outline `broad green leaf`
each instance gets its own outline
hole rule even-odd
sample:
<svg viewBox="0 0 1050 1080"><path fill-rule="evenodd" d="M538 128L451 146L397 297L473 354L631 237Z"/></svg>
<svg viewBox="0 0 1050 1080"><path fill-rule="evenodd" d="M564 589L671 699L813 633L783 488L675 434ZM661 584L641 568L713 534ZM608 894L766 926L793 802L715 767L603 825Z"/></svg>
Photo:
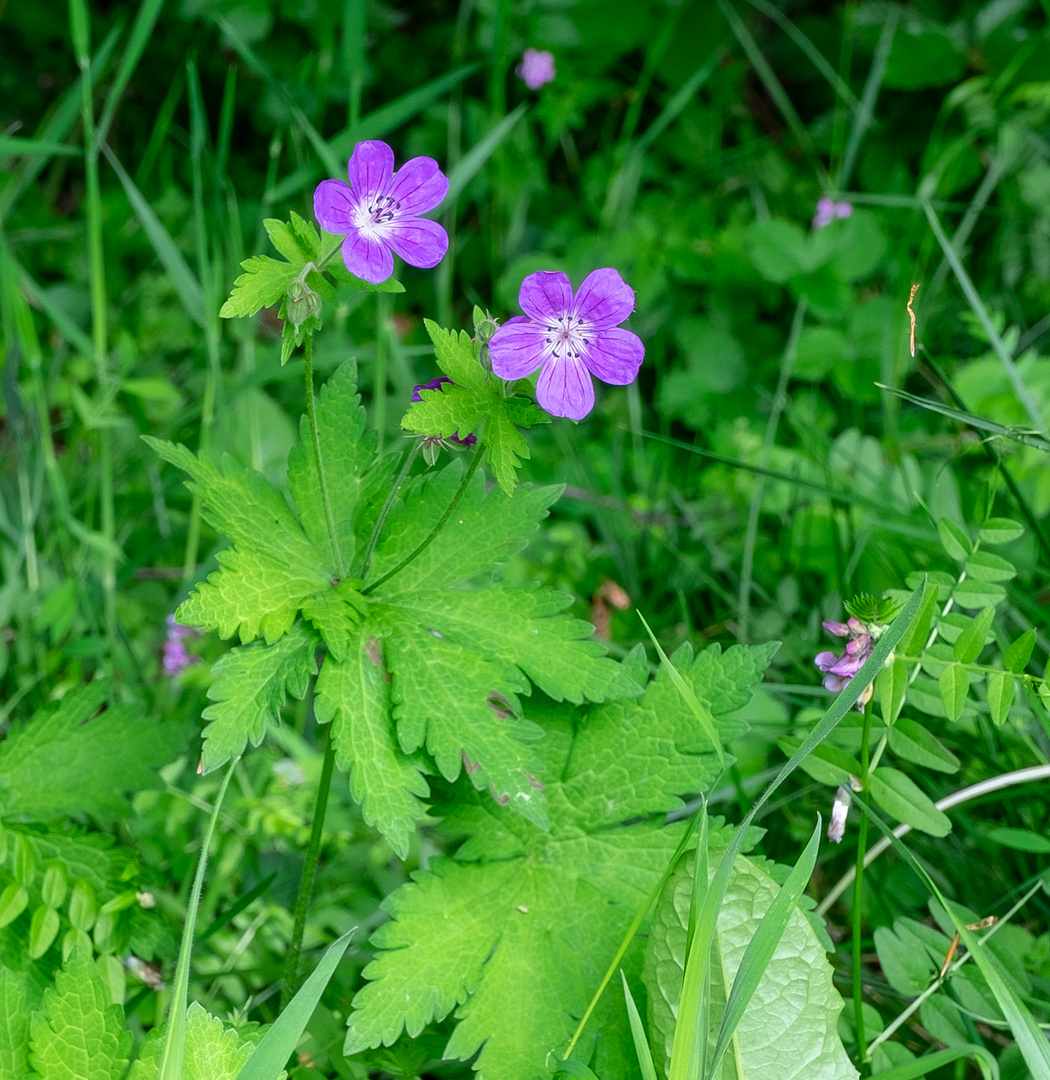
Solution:
<svg viewBox="0 0 1050 1080"><path fill-rule="evenodd" d="M319 640L303 623L299 623L272 645L256 644L232 649L217 661L212 669L216 680L208 690L208 697L213 703L203 711L203 718L210 722L205 730L202 757L205 772L211 771L243 753L247 743L258 746L269 728L279 722L280 712L288 695L302 699L306 692L310 677L317 671L314 656Z"/></svg>
<svg viewBox="0 0 1050 1080"><path fill-rule="evenodd" d="M959 759L921 724L906 718L900 718L888 733L890 749L899 757L914 764L946 773L956 773L960 767Z"/></svg>
<svg viewBox="0 0 1050 1080"><path fill-rule="evenodd" d="M241 1070L236 1075L236 1080L279 1080L287 1063L315 1010L326 987L349 944L353 931L351 930L334 942L325 953L320 962L263 1037Z"/></svg>
<svg viewBox="0 0 1050 1080"><path fill-rule="evenodd" d="M345 657L340 660L331 655L326 658L317 681L315 706L319 723L331 723L338 767L349 775L351 796L361 805L365 821L378 829L401 859L407 856L410 839L424 810L419 800L429 794L427 782L402 752L394 734L390 713L388 676L383 661L381 642L366 622L354 631Z"/></svg>
<svg viewBox="0 0 1050 1080"><path fill-rule="evenodd" d="M106 683L99 681L71 689L59 703L46 706L29 721L14 726L0 746L0 809L6 814L19 814L44 819L65 815L77 816L85 812L121 816L128 810L124 793L160 786L154 770L170 762L184 749L189 732L184 726L169 720L164 723L143 715L141 708L130 706L110 707L86 723L98 710L107 693Z"/></svg>
<svg viewBox="0 0 1050 1080"><path fill-rule="evenodd" d="M995 607L987 607L976 616L962 632L954 643L954 656L960 662L966 664L975 662L985 647L988 632L995 617Z"/></svg>
<svg viewBox="0 0 1050 1080"><path fill-rule="evenodd" d="M949 519L943 518L937 522L938 534L946 554L955 561L962 562L968 558L972 551L972 544L969 538L961 528Z"/></svg>
<svg viewBox="0 0 1050 1080"><path fill-rule="evenodd" d="M368 488L366 477L374 461L377 438L375 431L366 431L366 416L358 394L356 364L349 362L340 366L319 393L315 407L321 454L344 572L353 564L361 532L362 502ZM301 442L289 454L288 482L299 511L304 530L328 566L339 568L332 550L308 417L303 416L300 426ZM367 520L370 527L377 512L373 509Z"/></svg>
<svg viewBox="0 0 1050 1080"><path fill-rule="evenodd" d="M1036 630L1029 630L1022 634L1009 646L1004 655L1004 665L1007 670L1017 674L1022 674L1027 666L1032 654L1036 640Z"/></svg>
<svg viewBox="0 0 1050 1080"><path fill-rule="evenodd" d="M971 578L967 578L954 587L952 594L953 598L958 605L969 610L997 605L1005 598L1006 593L1002 586L996 583L984 582Z"/></svg>
<svg viewBox="0 0 1050 1080"><path fill-rule="evenodd" d="M1017 572L1013 564L1002 558L989 552L980 551L975 553L967 560L965 568L967 575L971 578L985 582L1001 583L1011 580L1016 576Z"/></svg>
<svg viewBox="0 0 1050 1080"><path fill-rule="evenodd" d="M481 365L470 337L464 330L457 332L443 329L430 319L424 319L424 325L434 345L438 365L444 374L451 378L456 385L470 390L483 389L491 383L491 377Z"/></svg>
<svg viewBox="0 0 1050 1080"><path fill-rule="evenodd" d="M45 990L42 1010L33 1016L30 1026L30 1061L37 1073L49 1080L121 1080L127 1067L133 1036L124 1028L122 1008L110 1003L109 993L92 959L77 953L55 976L55 987Z"/></svg>
<svg viewBox="0 0 1050 1080"><path fill-rule="evenodd" d="M400 745L407 754L425 746L443 776L451 782L464 769L477 789L489 788L496 802L510 806L540 828L547 826L546 802L538 775L539 760L529 743L543 733L522 717L518 696L528 688L515 666L485 658L480 652L433 634L428 628L398 619L384 634L385 652L393 678L391 694Z"/></svg>
<svg viewBox="0 0 1050 1080"><path fill-rule="evenodd" d="M1024 532L1024 527L1018 523L1004 518L988 518L980 529L980 537L983 543L995 545L1002 545L1010 543L1020 538Z"/></svg>
<svg viewBox="0 0 1050 1080"><path fill-rule="evenodd" d="M184 1080L235 1080L263 1035L255 1024L243 1024L238 1027L227 1027L220 1018L210 1015L199 1003L195 1002L188 1007L185 1032ZM157 1080L162 1046L161 1038L152 1038L145 1043L137 1061L132 1066L127 1080Z"/></svg>
<svg viewBox="0 0 1050 1080"><path fill-rule="evenodd" d="M488 462L499 485L508 496L513 494L522 460L529 459L531 455L526 441L516 425L522 421L515 419L522 407L512 404L522 399L505 399L500 397L496 402L487 420L483 440Z"/></svg>
<svg viewBox="0 0 1050 1080"><path fill-rule="evenodd" d="M346 1052L393 1042L404 1029L413 1035L459 1006L446 1056L465 1059L481 1050L476 1067L483 1076L528 1080L543 1074L547 1050L566 1044L637 911L661 877L685 830L681 824L664 827L657 816L680 804L684 793L709 790L720 770L714 753L690 754L681 749L687 741L701 741L695 720L664 670L641 697L582 708L533 701L527 714L547 732L535 745L551 816L548 834L483 796L451 806L445 820L452 832L471 834L455 860L437 860L389 899L392 918L372 939L378 950L349 1020ZM744 733L744 723L727 715L741 709L773 650L736 647L724 653L712 647L693 660L691 650L681 650L671 659L715 716L723 742ZM602 1080L626 1080L633 1075L628 1018L617 995L606 995L603 1039L588 1030L576 1056L587 1061Z"/></svg>
<svg viewBox="0 0 1050 1080"><path fill-rule="evenodd" d="M857 1076L836 1033L836 1021L843 1001L832 985L831 972L824 950L803 912L795 907L777 947L734 1034L728 1056L738 1080L844 1080ZM654 915L646 949L644 977L650 1004L650 1033L661 1072L667 1075L681 993L693 865L690 859L674 874ZM763 869L744 857L736 858L715 928L711 988L711 1043L717 1037L731 984L763 917L781 890ZM793 992L785 995L783 987L792 986Z"/></svg>
<svg viewBox="0 0 1050 1080"><path fill-rule="evenodd" d="M21 1080L27 1074L28 1062L30 1017L36 1003L31 997L31 983L26 974L1 967L0 972L0 1076L14 1080Z"/></svg>
<svg viewBox="0 0 1050 1080"><path fill-rule="evenodd" d="M938 605L938 592L936 588L930 588L923 597L920 609L916 617L900 642L899 651L906 656L918 656L925 647L933 624L933 617Z"/></svg>
<svg viewBox="0 0 1050 1080"><path fill-rule="evenodd" d="M1008 718L1015 692L1016 681L1013 673L997 671L989 675L987 681L987 697L993 723L1001 726Z"/></svg>
<svg viewBox="0 0 1050 1080"><path fill-rule="evenodd" d="M913 998L926 989L935 973L932 960L924 949L916 949L910 938L902 939L889 926L880 926L874 930L874 942L880 965L890 985L900 993Z"/></svg>
<svg viewBox="0 0 1050 1080"><path fill-rule="evenodd" d="M884 667L876 679L875 689L879 699L881 712L884 724L892 727L900 713L906 693L909 679L909 667L902 659L896 658L893 662Z"/></svg>
<svg viewBox="0 0 1050 1080"><path fill-rule="evenodd" d="M947 716L952 721L958 720L962 713L966 701L969 684L969 678L967 670L961 663L951 663L946 666L940 675L938 683L941 697Z"/></svg>
<svg viewBox="0 0 1050 1080"><path fill-rule="evenodd" d="M869 779L871 794L877 804L896 819L932 836L939 837L947 835L951 830L951 822L918 787L910 778L900 771L887 766L880 766L871 775Z"/></svg>

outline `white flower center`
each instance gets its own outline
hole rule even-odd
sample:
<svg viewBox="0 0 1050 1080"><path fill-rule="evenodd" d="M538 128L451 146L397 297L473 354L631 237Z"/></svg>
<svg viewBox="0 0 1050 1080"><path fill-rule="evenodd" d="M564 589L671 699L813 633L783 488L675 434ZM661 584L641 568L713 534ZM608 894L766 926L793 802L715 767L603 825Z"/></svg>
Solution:
<svg viewBox="0 0 1050 1080"><path fill-rule="evenodd" d="M582 353L586 352L587 345L594 337L588 324L574 314L566 312L559 317L547 321L545 331L546 353L558 360L569 358L580 359Z"/></svg>
<svg viewBox="0 0 1050 1080"><path fill-rule="evenodd" d="M357 203L354 218L354 224L359 231L369 238L381 238L399 215L402 204L391 195L373 195Z"/></svg>

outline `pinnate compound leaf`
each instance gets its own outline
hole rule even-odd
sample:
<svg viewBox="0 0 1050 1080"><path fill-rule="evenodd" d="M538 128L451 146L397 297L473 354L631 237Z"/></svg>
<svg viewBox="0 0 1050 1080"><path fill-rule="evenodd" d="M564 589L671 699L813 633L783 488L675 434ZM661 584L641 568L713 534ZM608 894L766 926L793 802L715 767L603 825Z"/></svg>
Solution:
<svg viewBox="0 0 1050 1080"><path fill-rule="evenodd" d="M956 640L953 647L955 658L962 663L972 663L977 660L984 648L987 635L995 616L995 607L987 607L971 620Z"/></svg>
<svg viewBox="0 0 1050 1080"><path fill-rule="evenodd" d="M30 1060L35 1071L48 1080L120 1080L127 1068L132 1036L124 1027L122 1008L110 1003L109 992L93 960L81 954L74 954L63 970L56 973L55 988L45 990L42 1010L33 1016L30 1026Z"/></svg>
<svg viewBox="0 0 1050 1080"><path fill-rule="evenodd" d="M395 1041L404 1029L413 1034L456 1009L457 1025L445 1056L466 1059L480 1051L475 1067L483 1078L529 1080L548 1075L546 1052L565 1045L639 905L655 885L680 840L684 824L665 826L657 816L682 803L683 795L708 790L721 772L714 752L689 753L681 747L701 744L697 722L665 672L661 672L640 697L581 708L531 701L527 714L546 730L536 746L551 819L547 834L486 798L455 803L445 817L450 830L472 835L454 859L437 860L388 899L392 919L373 938L378 951L348 1022L347 1053ZM713 647L694 660L691 650L678 650L673 661L714 715L723 742L741 736L747 725L726 715L744 705L772 650L737 647L724 654ZM625 1080L632 1075L629 1021L622 1001L610 994L600 1041L589 1031L577 1053L602 1080Z"/></svg>
<svg viewBox="0 0 1050 1080"><path fill-rule="evenodd" d="M909 935L902 937L887 926L880 926L874 930L874 942L880 965L891 986L897 991L910 997L916 996L925 990L934 974L933 964L925 949L915 947L915 942Z"/></svg>
<svg viewBox="0 0 1050 1080"><path fill-rule="evenodd" d="M1002 545L1010 543L1020 538L1024 532L1024 527L1018 523L1006 518L988 518L980 528L980 537L983 543L995 545Z"/></svg>
<svg viewBox="0 0 1050 1080"><path fill-rule="evenodd" d="M942 700L947 717L951 720L958 720L962 713L966 701L969 684L969 676L966 668L961 663L950 663L944 668L939 677L938 683Z"/></svg>
<svg viewBox="0 0 1050 1080"><path fill-rule="evenodd" d="M365 821L378 829L401 859L407 855L411 836L424 810L419 800L429 794L428 785L417 769L402 752L395 738L389 711L389 689L380 642L366 623L354 630L344 657L327 656L317 680L315 706L319 722L331 723L338 767L349 774L351 795L361 805Z"/></svg>
<svg viewBox="0 0 1050 1080"><path fill-rule="evenodd" d="M335 527L344 569L352 564L358 540L357 528L367 473L375 458L377 436L375 432L366 432L366 416L358 393L356 364L351 361L340 366L319 393L316 405L318 436ZM302 416L300 427L301 442L289 454L288 483L297 504L304 529L327 566L337 566L331 545L308 417Z"/></svg>
<svg viewBox="0 0 1050 1080"><path fill-rule="evenodd" d="M889 746L896 755L906 761L941 772L950 773L957 772L961 766L959 759L922 725L908 718L900 718L893 727L888 730Z"/></svg>
<svg viewBox="0 0 1050 1080"><path fill-rule="evenodd" d="M837 1035L836 1024L843 1003L833 984L824 949L802 910L796 908L746 1011L737 1026L725 1061L734 1063L736 1080L845 1080L857 1076ZM672 876L655 911L647 945L643 978L649 995L651 1040L663 1075L667 1074L683 980L694 862L689 857ZM734 977L762 918L780 889L764 870L743 856L736 860L716 926L711 971L710 1044L713 1049ZM711 860L712 875L718 859Z"/></svg>
<svg viewBox="0 0 1050 1080"><path fill-rule="evenodd" d="M299 623L272 645L256 644L234 648L217 661L213 668L215 681L208 691L208 697L214 702L204 710L203 717L210 722L204 733L203 761L205 772L219 767L243 752L248 741L258 746L269 728L279 722L280 712L288 695L301 699L305 694L311 676L316 672L315 653L320 641L303 623Z"/></svg>
<svg viewBox="0 0 1050 1080"><path fill-rule="evenodd" d="M908 776L898 770L885 766L880 766L871 774L870 781L871 794L877 804L896 819L937 838L945 836L951 831L951 822L918 787Z"/></svg>
<svg viewBox="0 0 1050 1080"><path fill-rule="evenodd" d="M1023 673L1031 658L1036 640L1036 631L1032 629L1022 634L1009 646L1004 655L1004 665L1008 671L1018 674Z"/></svg>
<svg viewBox="0 0 1050 1080"><path fill-rule="evenodd" d="M170 762L184 747L189 733L185 726L144 717L141 709L130 706L112 707L95 716L106 695L106 683L98 681L69 691L59 703L46 706L26 723L15 726L0 746L0 810L6 814L20 814L39 818L88 813L122 815L128 807L123 793L154 787L159 783L154 770Z"/></svg>
<svg viewBox="0 0 1050 1080"><path fill-rule="evenodd" d="M1001 726L1007 720L1014 696L1015 690L1015 677L1012 672L1004 672L998 671L989 675L987 683L987 696L992 719L994 723Z"/></svg>

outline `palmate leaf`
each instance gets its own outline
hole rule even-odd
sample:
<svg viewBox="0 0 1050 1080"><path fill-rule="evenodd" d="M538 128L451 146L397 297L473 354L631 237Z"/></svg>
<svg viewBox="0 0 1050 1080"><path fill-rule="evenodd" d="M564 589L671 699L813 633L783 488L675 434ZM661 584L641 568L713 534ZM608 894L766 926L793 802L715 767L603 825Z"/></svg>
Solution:
<svg viewBox="0 0 1050 1080"><path fill-rule="evenodd" d="M802 910L796 909L732 1038L723 1071L739 1080L838 1080L857 1076L838 1037L835 1024L843 1002L834 987L824 949ZM646 949L644 980L649 997L651 1037L662 1074L667 1073L682 988L694 863L691 857L672 876L656 909ZM736 861L715 930L712 972L709 1051L713 1049L734 977L762 918L780 889L762 868L743 856Z"/></svg>
<svg viewBox="0 0 1050 1080"><path fill-rule="evenodd" d="M38 819L86 813L121 815L128 808L124 793L158 786L155 770L171 761L185 746L189 733L185 726L169 721L163 723L143 716L141 709L131 706L112 707L93 717L106 697L106 683L100 681L71 689L59 703L45 707L27 722L15 726L0 746L0 815L26 815Z"/></svg>
<svg viewBox="0 0 1050 1080"><path fill-rule="evenodd" d="M517 427L550 422L550 417L540 408L523 398L504 398L504 383L482 367L480 361L480 345L463 332L445 330L426 319L425 326L434 344L438 366L456 385L420 392L421 401L411 404L402 422L406 430L424 435L448 437L458 433L461 439L484 423L483 438L484 451L498 483L507 495L513 495L521 461L530 457L528 446Z"/></svg>
<svg viewBox="0 0 1050 1080"><path fill-rule="evenodd" d="M235 1080L264 1033L254 1023L228 1028L220 1018L211 1015L198 1003L194 1002L188 1007L185 1032L185 1054L183 1064L183 1080ZM127 1080L157 1080L164 1039L159 1037L147 1038L138 1059L131 1067Z"/></svg>
<svg viewBox="0 0 1050 1080"><path fill-rule="evenodd" d="M662 819L637 821L681 805L683 794L707 790L720 771L714 752L682 750L684 744L699 749L704 737L665 671L659 674L642 697L579 709L566 705L530 703L527 715L546 731L536 747L551 822L547 833L483 796L448 808L446 827L472 836L453 859L439 860L388 899L392 920L374 936L378 952L348 1022L347 1052L393 1042L404 1029L413 1035L459 1006L446 1056L465 1059L480 1051L475 1067L483 1078L526 1080L547 1076L546 1052L564 1046L640 903L654 886L679 841L684 824L665 827ZM747 726L727 715L743 705L772 650L735 647L723 655L716 645L695 659L687 647L675 654L674 664L711 710L723 742L740 736ZM605 1080L630 1076L628 1019L622 1001L609 1007L591 1066ZM641 654L624 666L638 671ZM620 1024L623 1039L607 1029Z"/></svg>
<svg viewBox="0 0 1050 1080"><path fill-rule="evenodd" d="M248 741L257 747L270 726L278 722L280 711L289 693L300 699L305 695L310 677L316 673L315 651L321 642L303 623L299 623L272 645L256 644L233 649L217 661L213 669L215 680L207 695L215 703L204 709L203 718L212 721L205 730L202 758L205 772L212 771L243 752Z"/></svg>

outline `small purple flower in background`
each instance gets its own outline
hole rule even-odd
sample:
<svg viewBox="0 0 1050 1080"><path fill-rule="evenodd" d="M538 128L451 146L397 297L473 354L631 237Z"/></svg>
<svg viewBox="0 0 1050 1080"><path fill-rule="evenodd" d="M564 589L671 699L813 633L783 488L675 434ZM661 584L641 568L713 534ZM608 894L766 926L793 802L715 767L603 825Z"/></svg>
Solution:
<svg viewBox="0 0 1050 1080"><path fill-rule="evenodd" d="M574 296L570 280L564 273L543 271L526 276L519 294L519 304L526 315L511 318L497 330L489 342L494 375L506 380L522 379L541 368L536 390L539 405L553 415L580 420L592 410L595 401L592 375L611 385L627 385L635 379L644 357L644 345L637 335L618 326L634 309L634 293L614 268L602 268L589 273Z"/></svg>
<svg viewBox="0 0 1050 1080"><path fill-rule="evenodd" d="M826 196L818 200L815 214L812 220L813 228L817 229L825 227L836 219L844 219L850 217L853 211L852 205L846 201L837 202Z"/></svg>
<svg viewBox="0 0 1050 1080"><path fill-rule="evenodd" d="M448 249L448 236L442 225L419 216L439 205L448 191L448 181L435 161L427 156L410 159L395 174L393 152L386 143L374 140L357 143L348 165L349 185L335 179L324 180L314 192L314 210L317 221L327 232L345 236L341 252L348 271L373 285L384 282L392 275L394 252L413 267L432 268L441 261Z"/></svg>
<svg viewBox="0 0 1050 1080"><path fill-rule="evenodd" d="M554 81L557 72L552 52L527 48L524 53L520 64L516 69L516 73L524 82L529 90L537 90L546 84Z"/></svg>
<svg viewBox="0 0 1050 1080"><path fill-rule="evenodd" d="M851 799L850 790L844 786L839 786L836 792L827 831L828 840L837 844L843 840Z"/></svg>
<svg viewBox="0 0 1050 1080"><path fill-rule="evenodd" d="M187 637L196 636L196 630L177 623L173 615L168 615L166 620L167 624L167 635L162 647L162 665L164 674L170 677L174 677L178 675L188 667L198 662L198 658L190 655L186 649L184 641Z"/></svg>
<svg viewBox="0 0 1050 1080"><path fill-rule="evenodd" d="M839 693L860 669L874 648L875 638L869 626L852 615L846 623L824 621L823 628L835 636L848 638L845 651L839 656L830 651L823 651L815 657L814 662L818 669L824 673L823 686L832 693ZM856 707L862 710L873 695L873 684L869 684L857 700Z"/></svg>

